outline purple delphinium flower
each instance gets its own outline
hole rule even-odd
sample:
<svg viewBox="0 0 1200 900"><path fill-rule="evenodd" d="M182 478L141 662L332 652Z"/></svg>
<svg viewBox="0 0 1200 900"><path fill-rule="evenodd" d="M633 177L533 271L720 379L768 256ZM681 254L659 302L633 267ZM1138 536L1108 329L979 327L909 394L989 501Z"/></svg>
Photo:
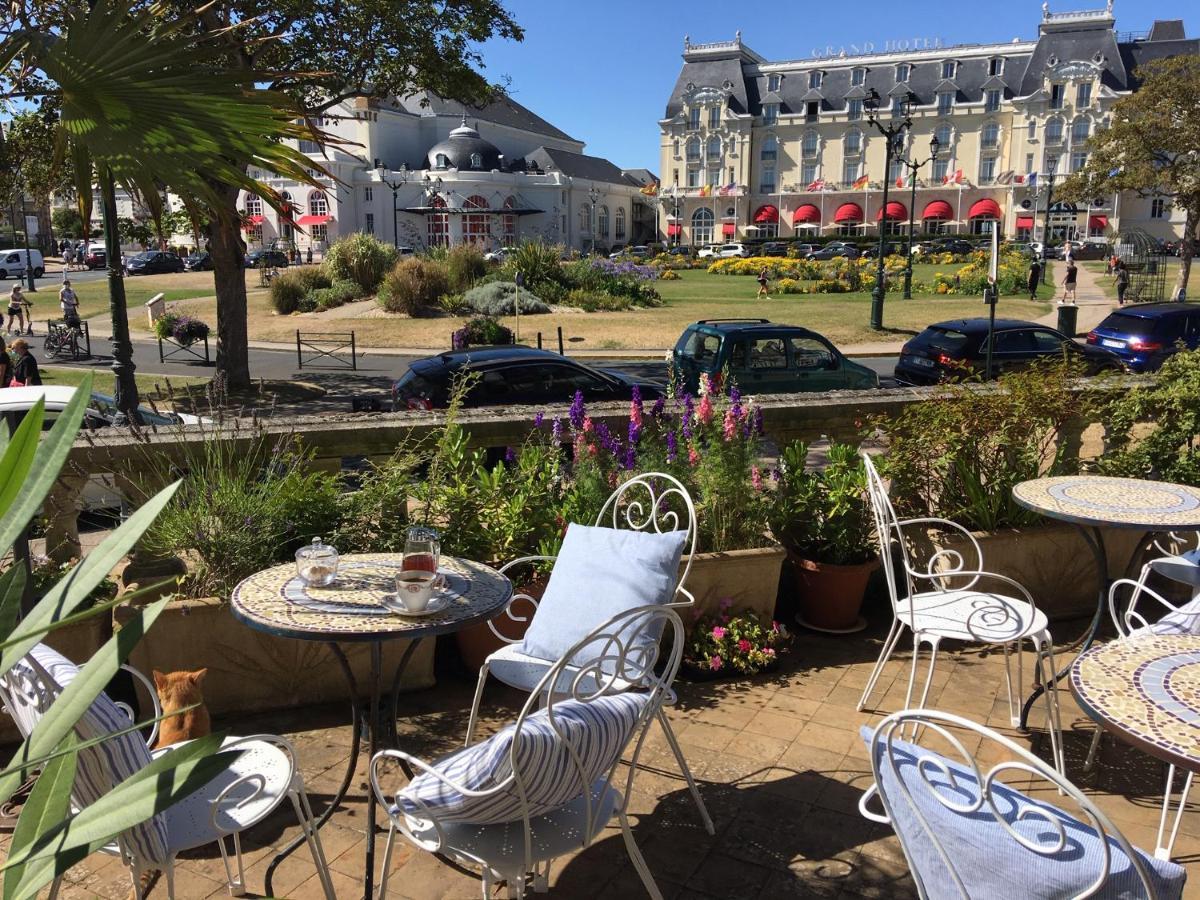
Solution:
<svg viewBox="0 0 1200 900"><path fill-rule="evenodd" d="M782 474L779 468L773 467L770 471L770 476L773 482L777 483L781 480Z"/></svg>
<svg viewBox="0 0 1200 900"><path fill-rule="evenodd" d="M677 459L678 453L677 438L674 430L669 430L666 435L667 461L673 464Z"/></svg>
<svg viewBox="0 0 1200 900"><path fill-rule="evenodd" d="M692 422L695 416L694 401L690 393L685 395L684 400L684 408L682 418L682 431L685 438L692 438Z"/></svg>
<svg viewBox="0 0 1200 900"><path fill-rule="evenodd" d="M516 452L512 446L506 447L505 460L506 464L515 464L517 457Z"/></svg>
<svg viewBox="0 0 1200 900"><path fill-rule="evenodd" d="M660 396L653 405L651 409L651 416L655 419L660 419L664 416L665 404L665 399Z"/></svg>
<svg viewBox="0 0 1200 900"><path fill-rule="evenodd" d="M540 429L544 422L544 413L540 411L535 414L534 419L534 423L535 427Z"/></svg>
<svg viewBox="0 0 1200 900"><path fill-rule="evenodd" d="M732 404L736 406L740 404L741 394L736 384L731 384L729 392L729 398Z"/></svg>
<svg viewBox="0 0 1200 900"><path fill-rule="evenodd" d="M562 442L563 432L562 422L559 418L555 417L552 422L552 437L555 442Z"/></svg>
<svg viewBox="0 0 1200 900"><path fill-rule="evenodd" d="M764 433L763 415L761 407L756 407L753 414L753 421L755 433L761 437Z"/></svg>
<svg viewBox="0 0 1200 900"><path fill-rule="evenodd" d="M595 424L595 431L598 443L615 457L619 457L621 449L619 442L612 434L607 425L603 421Z"/></svg>
<svg viewBox="0 0 1200 900"><path fill-rule="evenodd" d="M580 390L576 390L573 401L569 411L569 419L573 428L577 430L582 427L585 416L585 409L583 392Z"/></svg>
<svg viewBox="0 0 1200 900"><path fill-rule="evenodd" d="M626 471L633 471L636 465L636 453L634 448L631 444L625 452L624 461L624 467Z"/></svg>

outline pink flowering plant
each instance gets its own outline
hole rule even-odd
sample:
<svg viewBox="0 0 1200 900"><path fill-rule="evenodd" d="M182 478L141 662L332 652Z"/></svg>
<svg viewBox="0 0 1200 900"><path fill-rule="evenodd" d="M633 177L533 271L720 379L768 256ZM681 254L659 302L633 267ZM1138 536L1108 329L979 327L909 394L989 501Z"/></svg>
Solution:
<svg viewBox="0 0 1200 900"><path fill-rule="evenodd" d="M790 646L791 638L785 627L778 622L763 623L754 613L730 614L731 601L722 600L720 615L700 618L691 631L691 638L685 649L684 661L686 666L701 674L734 674L753 675L773 667Z"/></svg>

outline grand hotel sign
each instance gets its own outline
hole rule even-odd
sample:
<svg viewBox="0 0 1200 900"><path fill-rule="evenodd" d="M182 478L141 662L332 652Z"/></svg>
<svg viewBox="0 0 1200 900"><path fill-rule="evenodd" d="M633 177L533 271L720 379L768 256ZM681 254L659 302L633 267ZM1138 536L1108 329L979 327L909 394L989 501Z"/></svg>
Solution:
<svg viewBox="0 0 1200 900"><path fill-rule="evenodd" d="M811 57L815 59L829 59L878 53L892 53L939 49L944 46L941 37L915 37L911 38L885 40L881 46L871 41L859 43L851 43L839 46L812 47Z"/></svg>

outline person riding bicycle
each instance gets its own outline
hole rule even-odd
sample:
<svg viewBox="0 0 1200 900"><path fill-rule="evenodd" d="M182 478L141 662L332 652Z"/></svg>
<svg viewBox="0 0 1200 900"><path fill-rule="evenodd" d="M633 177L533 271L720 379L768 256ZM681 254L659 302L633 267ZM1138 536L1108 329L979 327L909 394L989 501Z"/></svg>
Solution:
<svg viewBox="0 0 1200 900"><path fill-rule="evenodd" d="M65 278L59 292L59 297L64 323L67 327L77 330L81 330L81 324L78 311L79 303L77 295L71 286L70 280Z"/></svg>

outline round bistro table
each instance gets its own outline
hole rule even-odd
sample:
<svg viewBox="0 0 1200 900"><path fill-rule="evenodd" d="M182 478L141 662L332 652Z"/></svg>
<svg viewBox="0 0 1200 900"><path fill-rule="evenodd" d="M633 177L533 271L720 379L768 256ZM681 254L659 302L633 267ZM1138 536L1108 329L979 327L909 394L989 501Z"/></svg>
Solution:
<svg viewBox="0 0 1200 900"><path fill-rule="evenodd" d="M1013 497L1018 504L1047 517L1072 524L1079 531L1094 557L1098 577L1097 608L1081 644L1081 655L1091 647L1107 606L1107 596L1110 585L1107 555L1104 546L1102 528L1121 528L1149 532L1200 529L1200 489L1171 483L1118 477L1082 475L1049 477L1025 481L1013 486ZM1046 691L1046 685L1040 683L1025 701L1020 718L1020 726L1025 729L1032 704ZM1061 680L1069 670L1068 666L1053 676L1053 683Z"/></svg>
<svg viewBox="0 0 1200 900"><path fill-rule="evenodd" d="M510 579L487 565L442 555L439 570L445 581L432 602L445 604L444 608L424 616L405 616L383 607L383 599L394 592L394 580L402 565L399 554L356 554L340 558L337 581L326 587L312 587L299 578L294 564L283 564L249 576L235 588L230 598L233 617L249 627L277 636L328 643L347 681L352 700L352 744L350 760L340 788L315 824L319 829L345 797L357 768L360 732L365 723L371 758L380 748L381 737L395 747L399 681L419 644L426 638L456 631L495 616L513 595ZM343 642L370 642L370 702L365 717L360 706L357 683L345 654L338 645ZM410 640L391 681L389 717L381 717L382 642L397 639ZM373 898L376 806L375 791L368 789L364 898ZM280 851L267 871L265 889L270 896L274 868L304 840L301 836Z"/></svg>

